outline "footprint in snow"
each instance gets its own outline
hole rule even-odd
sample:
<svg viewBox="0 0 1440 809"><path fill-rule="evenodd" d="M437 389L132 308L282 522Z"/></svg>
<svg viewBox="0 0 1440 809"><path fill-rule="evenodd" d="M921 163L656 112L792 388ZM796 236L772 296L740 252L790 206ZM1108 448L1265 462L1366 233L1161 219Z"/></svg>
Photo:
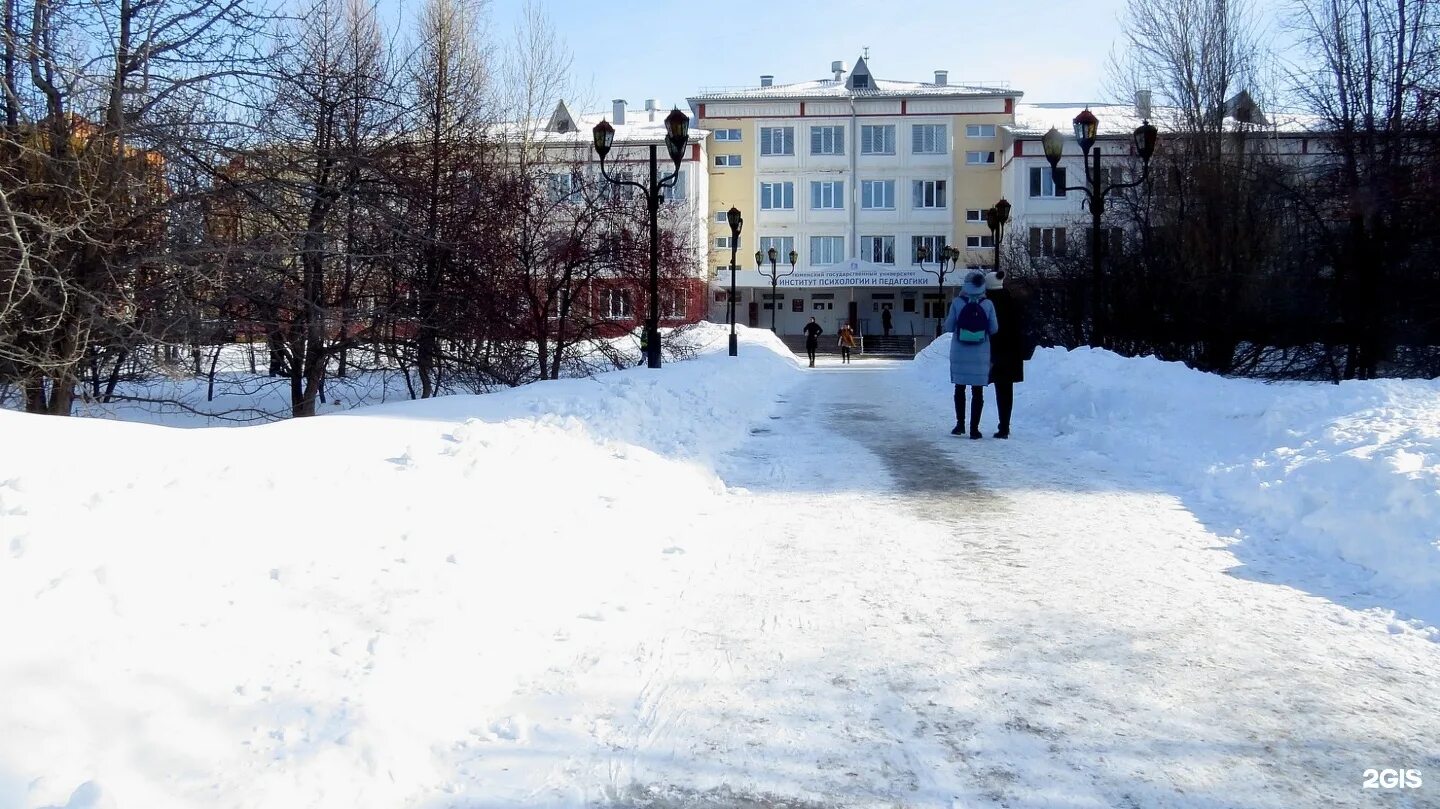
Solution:
<svg viewBox="0 0 1440 809"><path fill-rule="evenodd" d="M671 546L664 549L662 553L669 555L682 555L686 553L685 549L679 546Z"/></svg>

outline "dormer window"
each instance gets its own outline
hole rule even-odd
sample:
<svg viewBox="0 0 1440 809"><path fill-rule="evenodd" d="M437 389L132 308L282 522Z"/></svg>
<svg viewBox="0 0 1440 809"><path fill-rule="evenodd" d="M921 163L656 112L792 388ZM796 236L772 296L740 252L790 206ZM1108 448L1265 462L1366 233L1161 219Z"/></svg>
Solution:
<svg viewBox="0 0 1440 809"><path fill-rule="evenodd" d="M853 87L858 88L869 88L869 76L861 74L859 75L853 75L852 78Z"/></svg>

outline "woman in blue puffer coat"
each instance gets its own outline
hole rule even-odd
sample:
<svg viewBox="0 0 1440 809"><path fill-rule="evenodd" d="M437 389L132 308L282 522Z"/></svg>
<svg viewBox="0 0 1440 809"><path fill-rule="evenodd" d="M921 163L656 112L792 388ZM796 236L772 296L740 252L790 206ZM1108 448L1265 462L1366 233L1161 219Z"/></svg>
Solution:
<svg viewBox="0 0 1440 809"><path fill-rule="evenodd" d="M963 279L960 296L953 300L942 329L952 335L950 350L950 376L954 386L954 403L956 422L951 435L965 435L965 386L972 386L971 411L968 434L971 439L981 439L979 424L984 402L984 386L988 383L991 369L991 338L1000 328L993 303L986 298L985 275L978 271L970 271Z"/></svg>

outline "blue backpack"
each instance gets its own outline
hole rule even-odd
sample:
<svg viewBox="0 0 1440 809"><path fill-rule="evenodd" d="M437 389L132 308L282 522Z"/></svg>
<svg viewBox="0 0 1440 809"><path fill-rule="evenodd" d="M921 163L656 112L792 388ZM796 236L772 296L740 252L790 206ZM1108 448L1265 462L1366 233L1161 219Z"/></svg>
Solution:
<svg viewBox="0 0 1440 809"><path fill-rule="evenodd" d="M987 313L981 304L984 296L972 297L966 296L964 305L958 314L955 332L955 338L958 342L975 344L982 343L988 338L990 321Z"/></svg>

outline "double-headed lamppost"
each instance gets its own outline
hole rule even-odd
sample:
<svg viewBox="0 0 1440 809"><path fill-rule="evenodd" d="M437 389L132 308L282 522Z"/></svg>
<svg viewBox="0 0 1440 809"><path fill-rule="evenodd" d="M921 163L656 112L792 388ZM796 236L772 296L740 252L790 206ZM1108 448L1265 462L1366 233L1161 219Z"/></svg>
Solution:
<svg viewBox="0 0 1440 809"><path fill-rule="evenodd" d="M729 356L738 356L738 340L736 332L736 257L743 220L740 210L733 206L727 213L727 218L731 233L731 245L732 253L730 263L731 282L728 299L728 310L730 326L729 345Z"/></svg>
<svg viewBox="0 0 1440 809"><path fill-rule="evenodd" d="M1154 152L1158 137L1158 130L1146 120L1133 131L1133 148L1143 162L1142 176L1134 182L1103 185L1100 168L1101 150L1095 143L1100 122L1087 107L1073 119L1075 137L1084 155L1092 157L1087 169L1087 184L1059 189L1062 194L1071 191L1081 191L1086 194L1092 218L1091 245L1094 318L1093 337L1095 345L1103 346L1106 326L1104 314L1103 281L1101 257L1101 221L1106 196L1112 191L1138 186L1148 179L1149 162ZM1043 151L1054 172L1063 154L1063 136L1053 126L1042 138Z"/></svg>
<svg viewBox="0 0 1440 809"><path fill-rule="evenodd" d="M940 336L942 332L942 327L946 312L944 289L944 281L948 272L955 271L961 251L951 245L938 249L938 270L932 270L924 266L924 263L932 258L930 248L924 245L917 247L917 262L925 272L937 276L937 312L935 336Z"/></svg>
<svg viewBox="0 0 1440 809"><path fill-rule="evenodd" d="M985 216L986 223L991 233L994 252L993 271L998 273L1000 269L1000 251L1005 228L1008 223L1012 205L1002 197L1000 201L986 211Z"/></svg>
<svg viewBox="0 0 1440 809"><path fill-rule="evenodd" d="M646 195L650 228L649 261L649 312L645 327L648 368L661 368L661 355L659 333L659 281L658 260L659 254L658 213L663 191L675 185L688 140L689 118L676 108L665 119L665 145L676 170L662 178L658 175L657 146L652 143L649 148L649 180L644 184L627 179L615 179L605 171L605 158L613 145L615 132L613 126L604 119L593 128L593 146L599 157L602 176L612 184L633 186Z"/></svg>
<svg viewBox="0 0 1440 809"><path fill-rule="evenodd" d="M789 251L788 256L790 270L783 273L777 273L777 264L780 252L772 246L765 252L757 250L755 254L755 258L758 270L761 274L770 277L772 288L770 300L772 315L772 333L776 333L776 312L778 308L778 279L794 273L798 258L798 253L794 250ZM771 266L768 274L763 268L764 263L767 258Z"/></svg>

